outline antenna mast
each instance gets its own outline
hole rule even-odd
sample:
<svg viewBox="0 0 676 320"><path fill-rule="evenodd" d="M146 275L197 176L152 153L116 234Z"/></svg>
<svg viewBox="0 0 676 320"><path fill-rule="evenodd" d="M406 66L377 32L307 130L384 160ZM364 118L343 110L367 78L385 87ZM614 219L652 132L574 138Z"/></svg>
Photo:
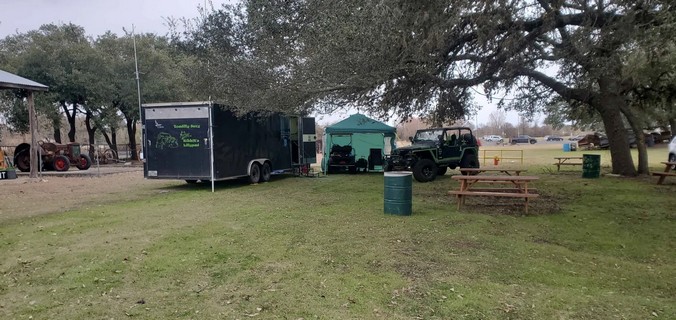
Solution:
<svg viewBox="0 0 676 320"><path fill-rule="evenodd" d="M135 71L135 77L137 85L138 104L139 112L139 121L141 118L141 97L140 84L140 80L138 66L138 62L136 45L135 36L134 25L132 25L133 48L134 49Z"/></svg>

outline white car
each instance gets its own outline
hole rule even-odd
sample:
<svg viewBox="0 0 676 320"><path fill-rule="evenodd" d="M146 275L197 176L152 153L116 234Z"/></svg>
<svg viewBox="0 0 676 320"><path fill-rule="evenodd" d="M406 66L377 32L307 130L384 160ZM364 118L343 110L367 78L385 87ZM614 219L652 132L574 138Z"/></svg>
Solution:
<svg viewBox="0 0 676 320"><path fill-rule="evenodd" d="M669 148L668 161L671 162L676 162L676 136L674 136L669 144Z"/></svg>
<svg viewBox="0 0 676 320"><path fill-rule="evenodd" d="M488 136L484 136L482 139L487 142L502 142L503 140L504 139L500 136L498 135L486 135Z"/></svg>

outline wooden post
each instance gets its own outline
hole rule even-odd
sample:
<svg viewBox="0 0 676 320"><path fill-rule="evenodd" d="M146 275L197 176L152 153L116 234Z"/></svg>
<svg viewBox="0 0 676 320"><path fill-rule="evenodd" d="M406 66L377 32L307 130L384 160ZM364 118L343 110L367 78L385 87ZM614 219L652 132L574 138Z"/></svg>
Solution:
<svg viewBox="0 0 676 320"><path fill-rule="evenodd" d="M30 160L30 178L37 178L38 165L37 152L36 129L36 117L34 103L34 95L33 91L29 91L27 99L29 112L29 125L31 137Z"/></svg>

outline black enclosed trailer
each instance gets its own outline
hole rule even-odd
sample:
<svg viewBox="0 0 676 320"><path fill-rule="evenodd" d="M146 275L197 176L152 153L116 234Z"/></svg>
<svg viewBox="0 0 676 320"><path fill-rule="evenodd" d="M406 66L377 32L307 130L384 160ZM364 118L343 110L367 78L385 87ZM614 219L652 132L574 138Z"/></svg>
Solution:
<svg viewBox="0 0 676 320"><path fill-rule="evenodd" d="M253 183L269 181L271 173L297 169L316 162L316 139L314 118L307 118L283 115L278 113L252 113L238 116L221 105L210 102L147 103L142 106L142 124L144 159L144 177L151 179L177 179L189 182L204 181L214 181L246 177Z"/></svg>

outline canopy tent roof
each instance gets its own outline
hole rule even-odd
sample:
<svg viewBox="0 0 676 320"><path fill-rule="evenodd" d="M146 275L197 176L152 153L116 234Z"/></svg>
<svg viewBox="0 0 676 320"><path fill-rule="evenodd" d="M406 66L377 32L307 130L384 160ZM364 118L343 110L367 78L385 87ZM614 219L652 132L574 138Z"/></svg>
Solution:
<svg viewBox="0 0 676 320"><path fill-rule="evenodd" d="M383 123L367 117L361 114L355 114L337 123L326 128L324 133L331 134L342 134L357 133L379 133L395 135L396 133L396 128L387 125Z"/></svg>
<svg viewBox="0 0 676 320"><path fill-rule="evenodd" d="M33 91L48 91L48 87L42 84L36 82L16 75L2 70L0 70L0 89L23 89Z"/></svg>

